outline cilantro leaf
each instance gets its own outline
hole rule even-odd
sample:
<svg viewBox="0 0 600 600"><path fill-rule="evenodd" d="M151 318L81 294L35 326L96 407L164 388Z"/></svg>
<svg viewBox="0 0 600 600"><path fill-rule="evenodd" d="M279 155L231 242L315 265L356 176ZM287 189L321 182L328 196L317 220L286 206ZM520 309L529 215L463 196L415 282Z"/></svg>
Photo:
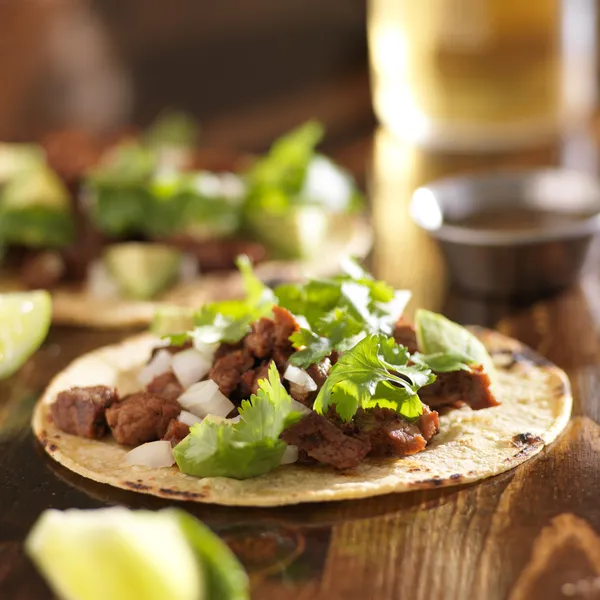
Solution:
<svg viewBox="0 0 600 600"><path fill-rule="evenodd" d="M298 335L292 340L296 348L300 350L291 360L297 366L305 367L322 359L327 349L343 352L351 348L366 335L382 333L389 337L393 332L394 327L410 298L409 291L396 291L384 282L376 280L354 261L348 259L342 263L343 274L330 279L311 280L305 284L286 284L278 286L275 291L279 304L294 314L303 316L308 322L312 335L305 333Z"/></svg>
<svg viewBox="0 0 600 600"><path fill-rule="evenodd" d="M333 344L329 339L320 336L308 329L301 328L290 336L290 340L298 350L290 357L289 362L293 365L302 368L306 368L313 364L318 363L326 357L330 355L333 350Z"/></svg>
<svg viewBox="0 0 600 600"><path fill-rule="evenodd" d="M276 300L272 290L263 284L253 271L251 261L245 256L238 256L236 263L242 275L246 298L239 300L228 300L204 305L194 316L194 329L185 333L177 333L166 337L170 340L170 344L181 345L188 338L200 343L211 344L222 342L236 343L250 331L252 323L262 317L267 317L271 315L273 306Z"/></svg>
<svg viewBox="0 0 600 600"><path fill-rule="evenodd" d="M297 350L290 358L290 363L301 368L306 368L312 364L318 363L334 351L344 352L352 347L366 335L361 324L349 314L347 308L337 308L324 316L317 323L318 334L309 329L302 328L293 334L290 339Z"/></svg>
<svg viewBox="0 0 600 600"><path fill-rule="evenodd" d="M411 355L412 362L426 366L435 372L451 372L461 370L470 371L473 363L472 358L460 352L448 351L450 352L441 352L430 354L415 353Z"/></svg>
<svg viewBox="0 0 600 600"><path fill-rule="evenodd" d="M421 355L421 360L426 362L434 361L440 371L440 366L446 371L463 369L480 363L489 374L494 374L493 361L482 342L468 330L460 325L451 321L442 315L422 309L418 309L415 316L415 324L418 346L421 353L428 358L424 359Z"/></svg>
<svg viewBox="0 0 600 600"><path fill-rule="evenodd" d="M294 202L301 190L309 164L315 152L315 147L323 136L323 126L315 121L309 121L276 140L272 145L268 153L257 161L246 175L249 188L248 205L248 211L266 210L272 212L283 212Z"/></svg>
<svg viewBox="0 0 600 600"><path fill-rule="evenodd" d="M315 401L314 409L321 414L325 413L331 405L335 405L338 414L346 421L350 420L359 407L370 408L377 406L384 406L395 410L406 418L413 418L422 413L421 403L417 393L418 389L434 381L435 377L430 370L422 365L408 365L409 355L405 348L395 343L393 339L381 334L371 334L343 354L331 370Z"/></svg>
<svg viewBox="0 0 600 600"><path fill-rule="evenodd" d="M271 307L276 301L275 293L257 277L253 269L250 259L246 255L241 255L236 258L236 264L242 276L246 298L246 302L256 307L265 306Z"/></svg>
<svg viewBox="0 0 600 600"><path fill-rule="evenodd" d="M291 410L291 398L281 383L276 365L272 361L269 368L268 379L260 380L258 393L242 403L239 411L241 418L238 423L216 422L210 419L206 419L192 427L189 435L173 449L176 462L183 473L199 477L214 477L218 476L244 479L259 476L272 470L278 466L287 444L278 438L284 428L301 418L301 414Z"/></svg>
<svg viewBox="0 0 600 600"><path fill-rule="evenodd" d="M197 144L199 131L198 125L193 117L185 112L172 110L166 110L157 116L144 133L144 141L146 145L156 148L165 147L193 148Z"/></svg>

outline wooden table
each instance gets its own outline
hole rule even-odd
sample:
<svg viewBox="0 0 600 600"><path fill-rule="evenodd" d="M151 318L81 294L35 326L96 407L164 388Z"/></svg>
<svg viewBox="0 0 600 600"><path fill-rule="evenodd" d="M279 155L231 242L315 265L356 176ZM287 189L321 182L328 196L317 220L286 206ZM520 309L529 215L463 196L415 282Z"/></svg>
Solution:
<svg viewBox="0 0 600 600"><path fill-rule="evenodd" d="M475 485L381 497L366 500L273 509L238 509L186 504L185 508L204 520L231 544L251 572L254 598L262 600L355 599L492 599L600 598L600 504L600 282L592 264L581 285L552 298L532 302L484 301L447 290L442 260L432 242L410 224L405 211L410 192L424 181L454 172L508 165L546 165L564 162L595 169L595 145L584 138L562 153L557 144L509 155L450 157L421 152L378 131L376 136L338 149L339 158L359 171L363 166L372 194L372 213L378 235L371 262L377 274L400 286L412 287L416 305L443 311L459 321L491 325L535 348L570 373L575 399L573 419L565 432L551 447L517 469ZM44 508L95 507L119 503L132 507L158 508L168 502L91 483L52 463L35 443L29 429L30 412L36 398L51 376L82 352L123 337L127 332L93 332L71 329L54 329L43 347L18 375L0 387L0 598L10 600L44 600L52 596L23 554L22 541L35 519Z"/></svg>

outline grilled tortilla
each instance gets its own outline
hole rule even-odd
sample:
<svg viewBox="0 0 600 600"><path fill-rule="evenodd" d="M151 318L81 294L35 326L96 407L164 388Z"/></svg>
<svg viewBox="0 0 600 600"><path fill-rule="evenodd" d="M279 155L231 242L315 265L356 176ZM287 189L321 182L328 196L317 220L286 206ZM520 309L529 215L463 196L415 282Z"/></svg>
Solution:
<svg viewBox="0 0 600 600"><path fill-rule="evenodd" d="M123 394L138 390L137 373L143 366L157 340L149 335L137 336L117 345L104 347L79 358L54 379L35 408L32 424L35 434L48 454L71 471L100 483L166 498L216 504L246 506L275 506L302 503L364 498L383 494L454 485L477 481L502 473L531 458L554 440L566 426L571 412L572 400L569 381L564 372L518 342L493 331L478 328L473 330L485 344L496 365L495 393L501 406L475 411L466 406L440 415L440 432L422 452L406 458L394 459L367 459L355 469L341 473L324 466L287 465L254 479L205 478L200 479L182 474L176 467L157 469L128 465L123 458L128 450L110 438L91 440L67 434L57 429L50 419L50 407L58 392L72 386L106 385L116 387Z"/></svg>

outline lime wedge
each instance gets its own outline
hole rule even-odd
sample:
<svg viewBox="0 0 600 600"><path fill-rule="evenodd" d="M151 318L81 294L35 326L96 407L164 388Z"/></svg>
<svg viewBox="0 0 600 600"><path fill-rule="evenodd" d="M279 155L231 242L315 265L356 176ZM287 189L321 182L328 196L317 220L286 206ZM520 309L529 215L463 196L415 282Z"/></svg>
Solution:
<svg viewBox="0 0 600 600"><path fill-rule="evenodd" d="M171 511L133 511L120 507L93 510L81 510L71 509L66 511L48 510L43 513L26 540L26 551L45 577L57 596L63 600L131 600L135 599L154 600L205 600L203 569L183 532L176 515Z"/></svg>
<svg viewBox="0 0 600 600"><path fill-rule="evenodd" d="M0 294L0 378L5 378L11 375L22 366L25 362L39 347L46 337L50 326L52 309L50 293L44 291L32 291L34 292L12 293Z"/></svg>

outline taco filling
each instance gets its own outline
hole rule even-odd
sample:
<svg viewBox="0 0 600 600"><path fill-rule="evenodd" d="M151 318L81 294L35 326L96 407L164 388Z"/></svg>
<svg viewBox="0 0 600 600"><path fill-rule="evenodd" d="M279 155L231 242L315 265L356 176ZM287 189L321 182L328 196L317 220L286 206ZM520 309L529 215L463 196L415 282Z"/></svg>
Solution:
<svg viewBox="0 0 600 600"><path fill-rule="evenodd" d="M111 435L118 444L134 448L125 456L128 463L153 467L177 466L184 474L200 477L254 478L289 463L321 465L338 470L353 469L369 458L400 458L422 452L439 432L439 413L466 405L475 411L500 405L493 392L494 369L489 354L479 339L466 329L438 314L418 309L413 326L401 315L411 295L374 279L351 260L346 262L343 274L330 279L312 280L304 284L284 284L271 291L256 278L247 259L238 260L247 291L246 299L208 304L195 314L189 331L168 336L156 347L137 376L140 390L121 397L117 389L103 386L75 387L60 391L50 409L55 426L69 434L96 439Z"/></svg>
<svg viewBox="0 0 600 600"><path fill-rule="evenodd" d="M17 276L22 287L53 289L67 286L100 300L111 299L149 300L157 298L179 284L187 284L201 274L233 270L237 255L246 254L255 264L270 258L306 259L331 238L333 224L341 221L343 230L350 231L362 204L362 197L349 173L315 150L323 135L323 129L317 122L308 122L276 140L267 154L257 158L226 152L207 152L198 147L197 126L184 115L168 112L142 133L122 133L112 139L95 139L80 132L62 132L46 138L43 144L0 144L0 244L4 265ZM278 234L282 227L289 232L285 237Z"/></svg>

